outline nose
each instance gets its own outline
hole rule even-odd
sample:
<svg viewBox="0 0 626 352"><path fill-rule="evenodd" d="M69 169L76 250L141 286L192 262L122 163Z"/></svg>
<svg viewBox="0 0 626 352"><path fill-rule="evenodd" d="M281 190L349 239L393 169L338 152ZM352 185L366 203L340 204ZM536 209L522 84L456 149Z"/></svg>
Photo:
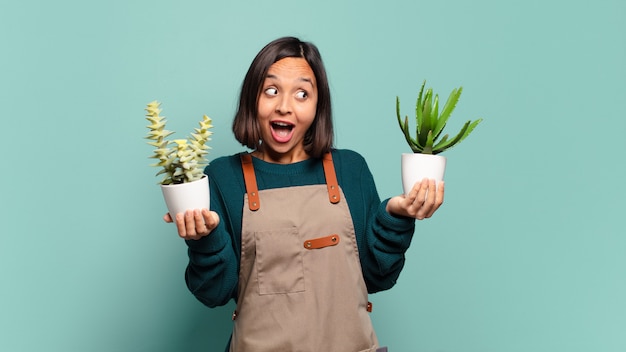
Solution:
<svg viewBox="0 0 626 352"><path fill-rule="evenodd" d="M282 115L284 115L288 114L292 112L291 101L289 97L287 96L282 96L278 101L276 107L276 112Z"/></svg>

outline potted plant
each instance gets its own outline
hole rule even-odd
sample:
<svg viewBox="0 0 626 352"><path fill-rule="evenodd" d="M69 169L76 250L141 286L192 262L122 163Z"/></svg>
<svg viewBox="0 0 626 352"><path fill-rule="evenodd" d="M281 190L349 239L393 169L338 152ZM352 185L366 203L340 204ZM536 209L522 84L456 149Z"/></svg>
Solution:
<svg viewBox="0 0 626 352"><path fill-rule="evenodd" d="M445 172L446 158L438 154L458 144L468 136L482 120L467 121L455 137L449 138L448 134L441 136L448 120L461 96L462 88L453 89L441 112L439 112L439 101L438 94L433 94L432 87L425 90L426 80L421 87L416 103L415 118L416 124L414 137L410 134L408 115L402 121L400 110L400 99L396 96L396 113L398 122L406 140L414 153L402 153L401 166L403 189L406 195L410 191L415 183L420 181L424 178L434 179L442 182Z"/></svg>
<svg viewBox="0 0 626 352"><path fill-rule="evenodd" d="M208 177L203 174L203 169L208 163L206 156L210 147L206 144L211 138L212 119L205 115L194 132L189 138L170 140L166 138L174 133L165 129L166 121L165 117L161 115L160 102L154 101L146 105L146 119L151 123L146 127L150 130L145 138L150 140L149 144L155 148L151 158L158 159L157 163L150 165L161 168L156 175L165 175L159 183L170 215L174 220L177 213L183 213L189 209L210 208L210 198Z"/></svg>

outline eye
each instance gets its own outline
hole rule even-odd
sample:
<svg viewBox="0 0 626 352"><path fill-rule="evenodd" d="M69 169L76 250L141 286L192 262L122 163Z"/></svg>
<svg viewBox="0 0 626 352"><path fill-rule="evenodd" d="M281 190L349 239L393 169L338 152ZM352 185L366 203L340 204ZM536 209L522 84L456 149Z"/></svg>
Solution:
<svg viewBox="0 0 626 352"><path fill-rule="evenodd" d="M306 91L298 91L296 94L296 98L301 99L305 99L309 96L308 95Z"/></svg>
<svg viewBox="0 0 626 352"><path fill-rule="evenodd" d="M278 94L278 90L277 89L273 87L268 87L270 88L266 88L264 91L265 94L273 96Z"/></svg>

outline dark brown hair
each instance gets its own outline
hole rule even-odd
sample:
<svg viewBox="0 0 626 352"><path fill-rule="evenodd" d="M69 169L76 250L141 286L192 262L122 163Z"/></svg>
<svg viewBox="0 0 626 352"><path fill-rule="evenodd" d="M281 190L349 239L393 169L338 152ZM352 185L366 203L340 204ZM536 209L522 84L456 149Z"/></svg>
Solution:
<svg viewBox="0 0 626 352"><path fill-rule="evenodd" d="M319 158L333 147L333 138L334 134L332 120L330 90L326 73L321 56L316 46L309 42L303 42L294 37L284 37L275 40L266 45L257 55L254 59L248 70L241 87L238 110L235 116L232 127L236 139L243 145L251 149L257 149L260 144L260 129L257 116L257 110L258 98L269 67L279 60L289 57L304 58L312 69L317 83L318 95L316 114L314 121L304 137L304 146L306 153L312 157Z"/></svg>

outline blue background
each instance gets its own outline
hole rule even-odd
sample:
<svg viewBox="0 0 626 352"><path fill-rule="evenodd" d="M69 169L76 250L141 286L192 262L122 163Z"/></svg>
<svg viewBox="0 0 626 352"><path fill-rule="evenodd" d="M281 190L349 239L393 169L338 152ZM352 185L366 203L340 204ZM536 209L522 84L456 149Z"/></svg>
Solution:
<svg viewBox="0 0 626 352"><path fill-rule="evenodd" d="M165 209L145 139L144 105L156 99L162 102L169 129L186 136L205 113L214 119L211 158L243 151L229 131L241 81L254 55L270 40L289 34L317 43L327 66L333 97L338 147L357 150L367 158L383 199L401 193L400 154L409 150L395 122L395 96L400 96L404 113L409 115L423 79L445 98L453 88L462 85L464 93L448 127L452 133L467 119L486 119L467 140L447 153L446 203L432 219L419 222L404 271L393 290L373 295L373 319L381 342L395 352L626 351L626 243L624 225L626 126L626 2L621 0L571 1L559 0L319 1L0 1L0 9L0 192L0 351L221 351L230 333L232 305L211 310L198 303L186 289L183 279L187 253L173 226L160 221Z"/></svg>

